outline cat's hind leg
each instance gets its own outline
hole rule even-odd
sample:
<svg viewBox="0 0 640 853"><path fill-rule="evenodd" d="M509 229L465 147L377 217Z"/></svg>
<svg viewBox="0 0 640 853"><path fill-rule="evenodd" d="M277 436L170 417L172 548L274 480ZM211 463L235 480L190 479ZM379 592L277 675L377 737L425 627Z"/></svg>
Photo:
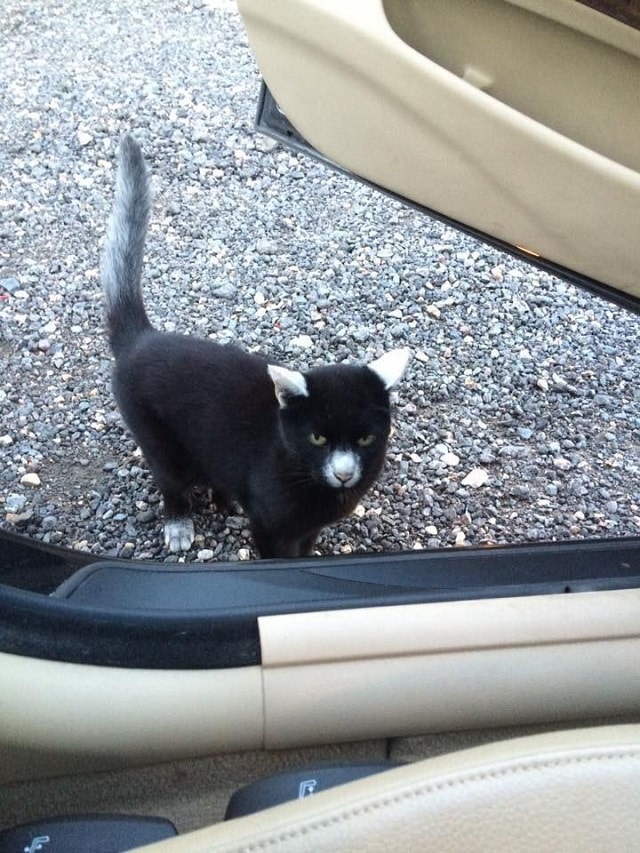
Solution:
<svg viewBox="0 0 640 853"><path fill-rule="evenodd" d="M127 413L127 420L142 451L145 460L152 473L155 484L162 496L164 504L164 543L166 548L173 553L189 550L195 538L195 532L193 522L190 516L190 505L189 494L197 479L196 473L190 460L181 443L170 429L155 419L146 411L129 406Z"/></svg>

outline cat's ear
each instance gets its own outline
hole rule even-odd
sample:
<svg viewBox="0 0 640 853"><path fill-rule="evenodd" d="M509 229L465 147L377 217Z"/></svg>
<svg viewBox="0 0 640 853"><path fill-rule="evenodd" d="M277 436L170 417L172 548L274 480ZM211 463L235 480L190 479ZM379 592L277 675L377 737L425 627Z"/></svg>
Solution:
<svg viewBox="0 0 640 853"><path fill-rule="evenodd" d="M303 396L308 397L309 393L305 377L300 372L291 370L287 368L275 365L268 365L268 371L274 386L276 397L281 408L285 408L291 398Z"/></svg>
<svg viewBox="0 0 640 853"><path fill-rule="evenodd" d="M374 361L368 364L368 368L374 372L382 381L387 390L391 389L400 381L404 374L410 357L410 351L407 347L390 351Z"/></svg>

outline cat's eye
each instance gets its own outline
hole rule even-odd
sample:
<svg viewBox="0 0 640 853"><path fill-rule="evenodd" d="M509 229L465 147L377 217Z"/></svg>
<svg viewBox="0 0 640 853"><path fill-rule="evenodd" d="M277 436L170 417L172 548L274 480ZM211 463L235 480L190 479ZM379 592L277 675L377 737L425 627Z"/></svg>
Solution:
<svg viewBox="0 0 640 853"><path fill-rule="evenodd" d="M375 439L375 435L371 434L358 438L357 442L358 446L363 447L371 446Z"/></svg>
<svg viewBox="0 0 640 853"><path fill-rule="evenodd" d="M309 436L309 440L314 446L321 447L327 443L327 439L324 435L316 433L311 433Z"/></svg>

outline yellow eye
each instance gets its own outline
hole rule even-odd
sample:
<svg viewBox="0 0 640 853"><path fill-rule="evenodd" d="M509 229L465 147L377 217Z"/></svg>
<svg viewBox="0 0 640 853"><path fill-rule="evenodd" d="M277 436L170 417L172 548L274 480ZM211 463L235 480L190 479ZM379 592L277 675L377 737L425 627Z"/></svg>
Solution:
<svg viewBox="0 0 640 853"><path fill-rule="evenodd" d="M374 442L375 438L374 434L369 434L369 435L359 438L357 441L358 446L363 447L368 447Z"/></svg>
<svg viewBox="0 0 640 853"><path fill-rule="evenodd" d="M309 441L315 446L319 447L323 446L327 443L327 439L324 435L313 433L309 434Z"/></svg>

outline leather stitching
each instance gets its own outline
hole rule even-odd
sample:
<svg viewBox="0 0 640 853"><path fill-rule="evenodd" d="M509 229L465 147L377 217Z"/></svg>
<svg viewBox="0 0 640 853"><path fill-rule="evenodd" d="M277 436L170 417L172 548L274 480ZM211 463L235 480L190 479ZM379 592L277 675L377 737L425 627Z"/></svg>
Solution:
<svg viewBox="0 0 640 853"><path fill-rule="evenodd" d="M329 826L375 811L384 809L412 798L420 797L450 788L460 787L470 784L495 780L510 775L537 772L544 770L598 762L607 762L630 759L640 759L640 755L636 750L606 755L584 756L546 761L538 761L532 760L531 764L510 766L490 771L471 772L461 777L434 782L418 783L413 789L394 795L387 795L361 806L348 808L327 818L309 821L305 826L282 831L260 841L246 843L239 848L248 852L261 850L279 843L306 835Z"/></svg>

